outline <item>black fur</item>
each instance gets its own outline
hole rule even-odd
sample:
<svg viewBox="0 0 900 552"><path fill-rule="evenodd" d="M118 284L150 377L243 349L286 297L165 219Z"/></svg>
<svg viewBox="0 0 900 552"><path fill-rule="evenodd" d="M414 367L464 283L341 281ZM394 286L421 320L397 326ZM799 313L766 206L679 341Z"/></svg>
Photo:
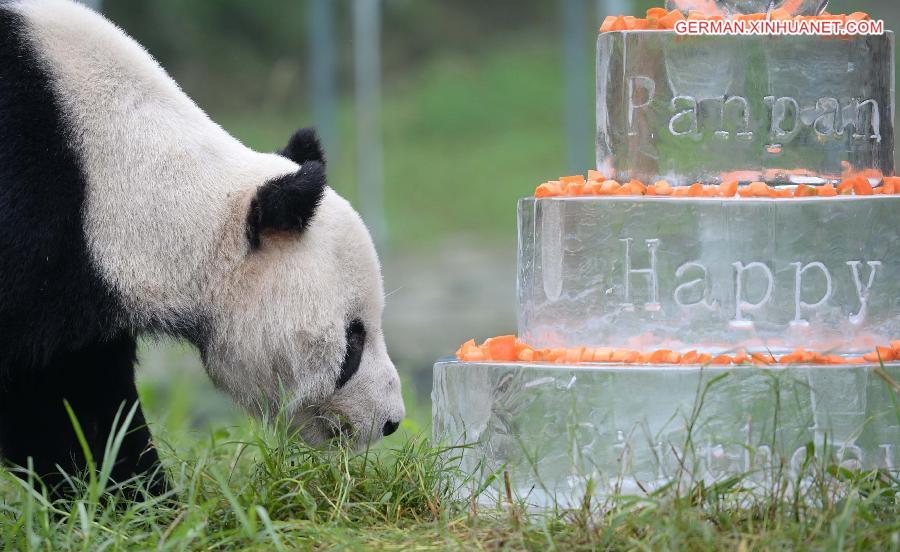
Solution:
<svg viewBox="0 0 900 552"><path fill-rule="evenodd" d="M301 165L309 161L316 161L320 163L324 166L326 162L323 150L318 136L314 128L304 128L295 132L289 141L288 145L282 150L281 154L290 159L299 165Z"/></svg>
<svg viewBox="0 0 900 552"><path fill-rule="evenodd" d="M324 165L317 161L308 161L303 164L298 172L268 182L259 188L249 208L246 225L246 235L251 248L256 249L260 246L260 236L267 231L285 231L302 232L309 224L323 196L326 184Z"/></svg>
<svg viewBox="0 0 900 552"><path fill-rule="evenodd" d="M348 383L358 370L360 365L366 338L366 332L364 324L359 320L355 320L350 323L346 329L346 349L339 377L336 386L339 389Z"/></svg>
<svg viewBox="0 0 900 552"><path fill-rule="evenodd" d="M73 352L61 352L38 370L21 371L8 375L0 392L0 438L6 460L20 466L27 466L29 456L33 458L34 469L56 496L67 494L71 489L67 488L57 466L67 473L77 475L85 466L86 462L63 401L67 400L76 416L98 467L103 460L104 449L112 431L114 418L121 406L120 425L138 398L134 382L135 340L132 336L125 335L106 342L90 345ZM154 476L150 481L150 492L162 493L167 486L156 451L150 445L152 439L139 406L119 451L111 476L114 481L122 482L139 473L148 473Z"/></svg>
<svg viewBox="0 0 900 552"><path fill-rule="evenodd" d="M136 400L133 377L134 338L122 332L123 308L101 277L89 257L83 219L87 180L71 133L67 128L49 77L27 39L25 22L0 0L0 451L7 460L23 465L31 455L39 474L52 477L55 464L68 468L83 467L83 459L61 401L67 398L88 432L94 456L102 458L106 429L120 402ZM158 461L154 453L140 455L151 443L139 412L132 435L126 442L116 477L141 472Z"/></svg>

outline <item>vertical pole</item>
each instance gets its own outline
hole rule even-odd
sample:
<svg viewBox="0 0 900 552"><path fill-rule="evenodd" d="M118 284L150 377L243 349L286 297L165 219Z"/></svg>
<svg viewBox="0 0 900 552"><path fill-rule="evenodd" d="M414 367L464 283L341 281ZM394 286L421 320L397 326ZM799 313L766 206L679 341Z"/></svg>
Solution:
<svg viewBox="0 0 900 552"><path fill-rule="evenodd" d="M383 155L380 116L381 99L380 80L380 0L353 0L353 42L357 130L357 178L361 213L373 236L376 246L383 247L386 241L386 226L384 218L383 193Z"/></svg>
<svg viewBox="0 0 900 552"><path fill-rule="evenodd" d="M593 165L588 154L590 150L588 146L594 142L591 138L591 128L590 103L590 82L585 31L586 0L562 0L563 18L563 37L565 108L566 164L567 171L572 174L584 172L587 168Z"/></svg>
<svg viewBox="0 0 900 552"><path fill-rule="evenodd" d="M334 2L330 0L308 0L307 35L309 39L309 54L310 79L312 87L312 100L313 120L323 144L327 156L336 152L336 83L334 33Z"/></svg>

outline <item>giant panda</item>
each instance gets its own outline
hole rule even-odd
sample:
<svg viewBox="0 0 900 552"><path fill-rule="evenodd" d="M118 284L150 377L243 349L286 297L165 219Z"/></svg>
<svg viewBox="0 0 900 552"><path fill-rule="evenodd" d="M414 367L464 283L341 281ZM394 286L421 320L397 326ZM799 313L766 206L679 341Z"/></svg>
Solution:
<svg viewBox="0 0 900 552"><path fill-rule="evenodd" d="M260 153L247 148L207 117L141 46L100 15L69 0L0 0L0 452L7 463L26 467L30 459L35 472L53 483L86 464L63 401L69 402L98 461L120 406L126 411L138 400L134 380L136 338L144 334L169 335L195 343L212 382L253 414L285 414L302 437L315 446L342 432L360 447L395 431L404 414L398 375L386 350L380 323L384 301L379 262L368 232L354 208L326 185L323 153L313 130L299 130L280 153ZM159 473L159 461L139 408L119 454L112 478L122 482L138 474ZM153 491L165 489L165 476L149 478Z"/></svg>

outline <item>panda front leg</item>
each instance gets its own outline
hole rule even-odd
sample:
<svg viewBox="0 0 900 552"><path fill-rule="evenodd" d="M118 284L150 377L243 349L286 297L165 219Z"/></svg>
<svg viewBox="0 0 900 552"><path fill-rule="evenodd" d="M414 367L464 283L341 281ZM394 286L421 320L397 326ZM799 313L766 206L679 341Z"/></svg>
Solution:
<svg viewBox="0 0 900 552"><path fill-rule="evenodd" d="M83 431L92 455L99 466L119 408L124 405L119 423L138 399L134 378L136 343L132 336L122 336L109 341L91 343L73 352L57 354L49 361L36 366L14 368L0 383L0 451L7 462L26 467L31 457L34 469L56 497L71 494L58 468L70 474L78 473L86 467L84 454L64 405L64 400L69 402ZM167 483L139 404L130 427L118 453L112 475L113 481L122 482L135 475L148 474L153 476L148 483L149 491L157 495L166 491Z"/></svg>

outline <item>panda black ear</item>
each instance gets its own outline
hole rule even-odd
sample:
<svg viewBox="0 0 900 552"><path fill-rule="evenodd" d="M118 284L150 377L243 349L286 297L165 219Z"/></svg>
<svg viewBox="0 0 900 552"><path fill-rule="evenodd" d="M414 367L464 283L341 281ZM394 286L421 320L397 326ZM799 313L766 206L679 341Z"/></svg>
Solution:
<svg viewBox="0 0 900 552"><path fill-rule="evenodd" d="M302 232L310 223L323 196L326 184L324 165L317 161L308 161L303 163L299 171L267 182L259 188L251 202L246 221L246 236L252 249L260 248L260 235L266 231L289 231Z"/></svg>
<svg viewBox="0 0 900 552"><path fill-rule="evenodd" d="M326 164L323 149L315 129L310 127L301 129L295 132L289 141L288 145L282 150L281 154L300 165L310 161L316 161L324 165Z"/></svg>

